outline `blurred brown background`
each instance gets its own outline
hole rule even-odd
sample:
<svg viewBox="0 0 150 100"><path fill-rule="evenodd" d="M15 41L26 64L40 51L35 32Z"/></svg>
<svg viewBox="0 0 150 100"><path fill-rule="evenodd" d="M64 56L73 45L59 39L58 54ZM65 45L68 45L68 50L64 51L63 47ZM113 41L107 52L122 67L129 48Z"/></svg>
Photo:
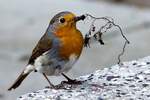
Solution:
<svg viewBox="0 0 150 100"><path fill-rule="evenodd" d="M51 18L57 13L61 11L70 11L78 15L89 13L93 15L98 17L107 16L114 18L115 22L121 26L124 32L131 43L126 49L125 55L123 57L123 61L126 61L140 58L146 56L150 55L150 50L149 45L150 41L149 37L150 37L150 0L68 0L70 1L62 0L57 1L55 0L0 0L0 62L0 100L12 100L21 95L25 93L35 91L44 88L48 83L44 79L42 75L38 73L32 73L23 83L19 88L11 92L7 92L7 88L11 85L27 63L27 59L31 53L33 48L39 39L45 31ZM76 77L90 73L97 69L101 69L105 66L109 67L117 62L117 55L121 52L124 41L119 33L115 28L104 35L104 39L105 45L103 46L96 44L92 45L91 48L85 48L80 59L70 72L67 74L72 77ZM88 23L84 22L78 23L78 27L84 35L88 30ZM64 78L60 77L49 77L55 84L59 83Z"/></svg>

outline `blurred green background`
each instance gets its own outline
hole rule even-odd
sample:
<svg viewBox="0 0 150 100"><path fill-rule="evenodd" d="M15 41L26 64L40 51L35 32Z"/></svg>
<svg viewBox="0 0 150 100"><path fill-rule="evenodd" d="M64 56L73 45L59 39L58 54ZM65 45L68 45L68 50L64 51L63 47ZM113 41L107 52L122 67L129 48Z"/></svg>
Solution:
<svg viewBox="0 0 150 100"><path fill-rule="evenodd" d="M91 14L98 17L107 16L114 18L115 22L121 26L126 36L130 40L131 44L127 46L125 54L123 57L123 61L127 61L137 59L146 56L150 55L150 50L149 45L150 41L149 36L150 38L150 1L148 0L0 0L0 100L12 100L19 96L23 94L41 89L48 85L48 84L41 74L37 73L33 73L28 76L24 81L20 87L14 91L7 92L7 88L13 83L16 78L20 73L27 63L27 60L37 42L44 33L48 25L50 20L53 16L59 12L64 11L71 11L77 15L81 15L87 13ZM92 45L91 48L85 48L79 60L68 74L70 76L75 78L76 77L87 74L99 69L110 66L117 63L117 55L121 52L124 41L119 33L116 29L112 29L112 30L105 34L103 37L105 44L104 46L97 44ZM89 30L89 24L85 22L81 22L77 25L79 30L84 34ZM57 84L65 78L59 77L48 77L53 83Z"/></svg>

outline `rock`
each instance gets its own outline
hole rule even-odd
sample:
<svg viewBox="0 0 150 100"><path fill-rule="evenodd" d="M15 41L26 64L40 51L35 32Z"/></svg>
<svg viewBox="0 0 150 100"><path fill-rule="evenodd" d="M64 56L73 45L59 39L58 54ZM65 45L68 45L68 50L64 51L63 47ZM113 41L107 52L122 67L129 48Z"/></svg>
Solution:
<svg viewBox="0 0 150 100"><path fill-rule="evenodd" d="M105 68L102 70L98 70L93 73L84 76L80 76L80 77L76 79L79 80L86 81L81 85L69 85L65 84L64 87L66 89L53 89L47 88L30 93L25 94L16 99L19 100L32 100L30 99L37 100L140 100L144 97L144 100L150 100L150 63L149 65L150 60L150 56L142 59L137 60L128 62L123 62L120 66L118 65L113 66L109 68Z"/></svg>

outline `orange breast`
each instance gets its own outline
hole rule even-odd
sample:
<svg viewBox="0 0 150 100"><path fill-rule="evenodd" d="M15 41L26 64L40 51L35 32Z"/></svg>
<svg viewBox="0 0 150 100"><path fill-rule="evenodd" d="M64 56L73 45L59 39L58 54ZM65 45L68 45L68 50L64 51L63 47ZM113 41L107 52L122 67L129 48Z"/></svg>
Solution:
<svg viewBox="0 0 150 100"><path fill-rule="evenodd" d="M69 59L70 55L74 54L78 57L79 57L82 51L83 45L83 37L80 31L79 31L75 29L76 30L70 30L60 31L60 33L58 32L57 34L60 39L61 43L61 46L59 50L60 54L59 54L62 58L67 59Z"/></svg>

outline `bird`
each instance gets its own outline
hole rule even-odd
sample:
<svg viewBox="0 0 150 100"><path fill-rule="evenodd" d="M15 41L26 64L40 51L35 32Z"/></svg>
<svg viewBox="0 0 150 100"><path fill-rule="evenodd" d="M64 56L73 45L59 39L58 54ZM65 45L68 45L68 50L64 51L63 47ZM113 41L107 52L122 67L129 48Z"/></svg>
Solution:
<svg viewBox="0 0 150 100"><path fill-rule="evenodd" d="M46 30L46 31L37 44L33 50L28 62L28 63L19 76L15 81L8 89L8 91L14 90L15 89L20 86L24 79L32 72L37 72L41 73L48 82L51 87L55 88L55 84L54 86L50 80L49 80L47 76L58 76L62 75L63 76L68 80L67 82L71 84L74 83L79 83L81 82L74 79L69 78L65 73L67 73L73 66L76 63L80 56L82 52L84 45L84 39L82 33L77 29L76 24L78 21L83 20L85 19L85 15L77 16L73 13L68 11L62 11L64 12L60 12L53 17L49 23L48 27Z"/></svg>

